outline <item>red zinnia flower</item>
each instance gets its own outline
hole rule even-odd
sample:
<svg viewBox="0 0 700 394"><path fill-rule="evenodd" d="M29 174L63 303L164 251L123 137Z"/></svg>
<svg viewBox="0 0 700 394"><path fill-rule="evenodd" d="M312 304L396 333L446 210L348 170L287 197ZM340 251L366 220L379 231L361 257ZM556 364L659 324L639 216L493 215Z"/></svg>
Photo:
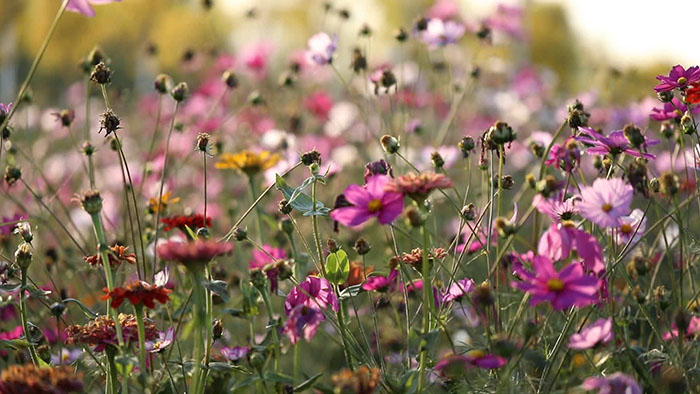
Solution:
<svg viewBox="0 0 700 394"><path fill-rule="evenodd" d="M451 188L453 185L452 181L445 175L428 171L419 174L411 173L399 177L390 182L386 186L385 191L392 192L397 192L408 196L418 201L421 201L428 197L431 191L438 189L442 189Z"/></svg>
<svg viewBox="0 0 700 394"><path fill-rule="evenodd" d="M204 223L204 218L202 214L193 214L186 216L181 215L177 215L170 217L161 219L161 222L166 225L163 231L168 231L174 228L177 228L183 231L186 231L186 227L188 227L194 231L204 225L207 227L211 227L212 223L211 221L211 217L206 217L206 223Z"/></svg>
<svg viewBox="0 0 700 394"><path fill-rule="evenodd" d="M75 343L95 346L94 351L99 352L103 351L109 345L116 346L118 342L114 320L110 317L106 315L101 315L84 325L72 325L67 327L65 331L67 336L66 344L73 344ZM138 341L138 333L137 320L135 316L130 314L119 314L118 318L122 329L122 333L123 341L127 344ZM158 337L158 331L153 322L149 319L144 319L146 340L152 340Z"/></svg>
<svg viewBox="0 0 700 394"><path fill-rule="evenodd" d="M183 242L169 241L159 246L157 250L159 256L166 260L178 262L189 268L201 266L202 267L217 256L226 255L232 252L233 246L229 243L225 243L200 239L192 242Z"/></svg>
<svg viewBox="0 0 700 394"><path fill-rule="evenodd" d="M163 287L155 286L143 281L137 280L127 284L123 287L118 287L110 291L106 288L102 289L106 294L102 297L103 301L111 298L111 306L116 309L122 304L126 298L133 306L143 305L152 310L155 306L154 299L163 304L170 300L168 294L172 291Z"/></svg>

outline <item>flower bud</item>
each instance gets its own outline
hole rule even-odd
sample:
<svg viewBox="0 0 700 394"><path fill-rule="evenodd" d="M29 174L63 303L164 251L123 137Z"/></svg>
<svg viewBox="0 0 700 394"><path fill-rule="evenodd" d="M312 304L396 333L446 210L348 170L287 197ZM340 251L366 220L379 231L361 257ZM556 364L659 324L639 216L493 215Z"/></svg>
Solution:
<svg viewBox="0 0 700 394"><path fill-rule="evenodd" d="M394 38L399 42L403 42L407 41L409 36L407 31L402 27L399 27L394 33Z"/></svg>
<svg viewBox="0 0 700 394"><path fill-rule="evenodd" d="M586 126L588 125L588 120L590 117L590 113L585 112L583 104L579 101L577 99L574 103L568 106L568 113L567 122L570 128L575 129L579 127Z"/></svg>
<svg viewBox="0 0 700 394"><path fill-rule="evenodd" d="M696 127L692 117L687 110L686 112L681 118L680 123L681 127L685 134L690 135L696 132Z"/></svg>
<svg viewBox="0 0 700 394"><path fill-rule="evenodd" d="M197 229L196 234L198 238L207 239L211 238L211 234L208 228L204 227L201 227Z"/></svg>
<svg viewBox="0 0 700 394"><path fill-rule="evenodd" d="M33 255L31 251L31 247L29 243L23 241L17 248L15 254L15 263L19 266L21 270L25 271L31 264L33 260Z"/></svg>
<svg viewBox="0 0 700 394"><path fill-rule="evenodd" d="M359 48L354 48L350 68L357 74L358 74L366 70L368 66L366 58L362 52Z"/></svg>
<svg viewBox="0 0 700 394"><path fill-rule="evenodd" d="M261 371L265 364L266 359L264 355L264 354L259 351L252 351L250 354L249 359L250 365L255 369L259 371Z"/></svg>
<svg viewBox="0 0 700 394"><path fill-rule="evenodd" d="M202 132L204 133L198 133L196 141L196 150L203 153L208 154L209 154L211 149L210 145L211 137L208 133Z"/></svg>
<svg viewBox="0 0 700 394"><path fill-rule="evenodd" d="M338 251L340 248L335 239L331 238L330 237L327 241L327 247L330 253L334 253Z"/></svg>
<svg viewBox="0 0 700 394"><path fill-rule="evenodd" d="M431 159L432 163L435 168L440 169L445 165L445 163L444 159L439 152L436 151L431 154Z"/></svg>
<svg viewBox="0 0 700 394"><path fill-rule="evenodd" d="M265 291L267 284L267 278L265 274L261 269L257 268L250 271L251 278L250 281L255 288L261 291Z"/></svg>
<svg viewBox="0 0 700 394"><path fill-rule="evenodd" d="M501 185L502 189L509 190L513 187L515 183L514 178L510 175L503 175L501 179Z"/></svg>
<svg viewBox="0 0 700 394"><path fill-rule="evenodd" d="M510 126L506 123L501 121L497 121L489 130L486 137L488 141L493 143L497 145L502 145L510 143L516 139L517 135Z"/></svg>
<svg viewBox="0 0 700 394"><path fill-rule="evenodd" d="M253 106L260 106L264 105L266 101L265 100L264 98L258 90L254 90L249 94L247 99L249 103Z"/></svg>
<svg viewBox="0 0 700 394"><path fill-rule="evenodd" d="M412 227L417 228L423 225L425 221L425 220L422 214L415 207L411 207L406 210L405 214L409 222Z"/></svg>
<svg viewBox="0 0 700 394"><path fill-rule="evenodd" d="M102 129L106 131L105 137L109 136L112 133L116 132L120 127L120 119L114 114L112 110L108 109L101 116L101 126L97 133L101 133Z"/></svg>
<svg viewBox="0 0 700 394"><path fill-rule="evenodd" d="M516 232L516 228L514 224L510 222L507 218L501 217L497 217L494 222L494 227L497 231L500 236L505 238L515 233Z"/></svg>
<svg viewBox="0 0 700 394"><path fill-rule="evenodd" d="M238 79L234 71L232 70L226 70L222 75L222 80L226 85L227 87L231 89L235 89L238 85L239 84Z"/></svg>
<svg viewBox="0 0 700 394"><path fill-rule="evenodd" d="M675 311L673 320L679 331L679 334L683 336L687 333L688 328L690 324L690 319L691 317L683 307L680 307Z"/></svg>
<svg viewBox="0 0 700 394"><path fill-rule="evenodd" d="M480 306L489 306L493 304L494 300L490 285L488 281L484 281L474 289L472 296L473 301Z"/></svg>
<svg viewBox="0 0 700 394"><path fill-rule="evenodd" d="M278 276L280 280L285 280L290 278L293 276L293 272L292 267L291 267L289 262L285 260L280 260L276 262L274 266L278 273Z"/></svg>
<svg viewBox="0 0 700 394"><path fill-rule="evenodd" d="M63 302L59 301L52 304L51 304L49 308L52 315L56 317L60 317L64 312L66 308L65 304Z"/></svg>
<svg viewBox="0 0 700 394"><path fill-rule="evenodd" d="M22 176L22 172L20 167L12 165L8 165L5 170L4 177L5 182L10 186L11 186L19 180L20 180Z"/></svg>
<svg viewBox="0 0 700 394"><path fill-rule="evenodd" d="M291 235L292 234L294 230L294 226L290 218L283 218L279 223L279 229L285 233L289 235Z"/></svg>
<svg viewBox="0 0 700 394"><path fill-rule="evenodd" d="M535 335L536 335L539 330L539 326L536 322L532 320L529 320L523 324L522 333L523 336L525 340L526 341L533 337Z"/></svg>
<svg viewBox="0 0 700 394"><path fill-rule="evenodd" d="M365 239L361 237L355 243L354 248L356 252L360 255L365 255L370 252L371 246Z"/></svg>
<svg viewBox="0 0 700 394"><path fill-rule="evenodd" d="M545 151L545 147L542 143L534 141L530 141L529 148L533 155L538 158L542 158L544 155Z"/></svg>
<svg viewBox="0 0 700 394"><path fill-rule="evenodd" d="M103 204L103 200L98 190L91 190L83 193L80 198L80 202L82 207L87 213L91 215L98 214L102 209Z"/></svg>
<svg viewBox="0 0 700 394"><path fill-rule="evenodd" d="M292 212L293 208L291 204L290 205L286 199L283 199L279 201L278 205L278 209L282 214L287 215Z"/></svg>
<svg viewBox="0 0 700 394"><path fill-rule="evenodd" d="M385 135L381 137L380 141L383 148L387 153L392 154L398 152L400 145L399 141L394 137L389 135Z"/></svg>
<svg viewBox="0 0 700 394"><path fill-rule="evenodd" d="M660 132L662 136L668 139L672 138L674 134L674 126L669 122L665 122L661 124L660 128Z"/></svg>
<svg viewBox="0 0 700 394"><path fill-rule="evenodd" d="M106 84L111 82L111 78L112 72L111 68L104 63L105 62L100 62L94 67L90 76L90 80L97 84L101 85Z"/></svg>
<svg viewBox="0 0 700 394"><path fill-rule="evenodd" d="M300 159L303 165L307 166L311 166L312 164L316 164L320 165L321 163L321 155L318 151L314 150L312 150L301 154Z"/></svg>
<svg viewBox="0 0 700 394"><path fill-rule="evenodd" d="M169 89L172 84L172 80L169 75L163 74L159 74L156 78L154 83L154 87L157 93L162 95L167 93Z"/></svg>
<svg viewBox="0 0 700 394"><path fill-rule="evenodd" d="M469 203L471 204L466 205L462 208L461 213L462 217L467 221L473 221L476 217L476 209L473 203Z"/></svg>
<svg viewBox="0 0 700 394"><path fill-rule="evenodd" d="M223 335L224 328L223 325L222 320L217 318L213 320L212 327L212 336L213 340L215 340L220 339Z"/></svg>
<svg viewBox="0 0 700 394"><path fill-rule="evenodd" d="M640 149L645 143L645 139L640 129L631 123L624 126L623 130L623 134L625 137L634 148Z"/></svg>
<svg viewBox="0 0 700 394"><path fill-rule="evenodd" d="M672 172L664 172L659 179L660 185L660 189L661 193L669 197L676 195L680 190L680 178Z"/></svg>
<svg viewBox="0 0 700 394"><path fill-rule="evenodd" d="M238 241L243 241L247 239L247 231L239 227L236 227L234 230L233 234L234 238Z"/></svg>
<svg viewBox="0 0 700 394"><path fill-rule="evenodd" d="M96 149L91 143L87 141L83 143L82 147L82 151L85 155L89 157L93 155L96 151Z"/></svg>
<svg viewBox="0 0 700 394"><path fill-rule="evenodd" d="M179 82L171 91L171 95L173 99L177 102L181 102L185 100L189 94L189 90L188 85L184 82Z"/></svg>
<svg viewBox="0 0 700 394"><path fill-rule="evenodd" d="M530 173L527 173L525 177L525 181L532 189L536 188L537 183L534 174Z"/></svg>
<svg viewBox="0 0 700 394"><path fill-rule="evenodd" d="M474 140L471 136L466 136L462 138L458 144L458 147L462 153L464 158L465 158L469 157L470 153L474 150L476 145Z"/></svg>
<svg viewBox="0 0 700 394"><path fill-rule="evenodd" d="M27 222L20 222L15 225L13 233L16 234L20 235L24 242L31 243L33 239L33 233L32 235L31 225Z"/></svg>
<svg viewBox="0 0 700 394"><path fill-rule="evenodd" d="M64 109L56 113L55 114L55 115L60 122L63 127L68 127L71 125L75 118L75 111L70 109Z"/></svg>
<svg viewBox="0 0 700 394"><path fill-rule="evenodd" d="M673 92L671 91L665 91L661 92L657 92L657 98L663 103L669 103L672 101L673 97Z"/></svg>

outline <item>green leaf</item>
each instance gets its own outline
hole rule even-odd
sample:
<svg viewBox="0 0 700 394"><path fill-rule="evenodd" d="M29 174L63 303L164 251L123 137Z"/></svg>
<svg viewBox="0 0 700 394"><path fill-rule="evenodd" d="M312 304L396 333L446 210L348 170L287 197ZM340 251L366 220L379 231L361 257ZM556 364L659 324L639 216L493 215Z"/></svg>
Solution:
<svg viewBox="0 0 700 394"><path fill-rule="evenodd" d="M334 253L329 254L326 261L326 277L332 284L339 285L346 281L349 275L350 267L349 261L346 252L340 249Z"/></svg>
<svg viewBox="0 0 700 394"><path fill-rule="evenodd" d="M6 284L0 285L0 289L1 291L12 292L19 288L20 286L20 284L8 284L10 283Z"/></svg>
<svg viewBox="0 0 700 394"><path fill-rule="evenodd" d="M323 373L318 373L305 381L294 387L293 391L296 392L300 392L305 390L311 387L319 377L323 375Z"/></svg>
<svg viewBox="0 0 700 394"><path fill-rule="evenodd" d="M224 302L228 302L230 297L228 291L228 286L227 282L220 280L214 280L210 281L206 281L203 283L204 287L221 298Z"/></svg>
<svg viewBox="0 0 700 394"><path fill-rule="evenodd" d="M11 340L0 340L0 347L8 347L16 350L21 349L27 348L30 345L28 341L24 339L15 339Z"/></svg>
<svg viewBox="0 0 700 394"><path fill-rule="evenodd" d="M272 372L269 372L264 375L265 381L269 381L277 383L287 384L291 384L295 381L292 377Z"/></svg>
<svg viewBox="0 0 700 394"><path fill-rule="evenodd" d="M312 198L302 192L304 184L296 189L289 186L283 178L277 175L275 185L276 189L280 191L289 204L296 210L300 211L305 216L327 216L331 209L325 207L320 201L316 201L315 208L314 206Z"/></svg>

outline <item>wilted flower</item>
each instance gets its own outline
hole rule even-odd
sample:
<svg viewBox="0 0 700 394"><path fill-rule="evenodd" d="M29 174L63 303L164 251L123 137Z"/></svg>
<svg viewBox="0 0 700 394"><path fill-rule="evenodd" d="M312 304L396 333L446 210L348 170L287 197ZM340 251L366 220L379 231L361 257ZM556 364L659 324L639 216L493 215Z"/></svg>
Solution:
<svg viewBox="0 0 700 394"><path fill-rule="evenodd" d="M101 299L106 300L111 299L111 304L112 308L117 309L127 299L133 306L139 306L143 305L150 309L155 308L155 299L164 305L169 299L169 294L172 290L150 284L144 281L139 280L135 280L122 287L116 287L111 290L105 288L102 290L106 293Z"/></svg>
<svg viewBox="0 0 700 394"><path fill-rule="evenodd" d="M532 295L531 304L535 305L549 301L555 310L563 310L573 306L581 307L589 305L598 300L599 280L595 277L586 275L581 264L577 263L571 263L558 272L554 268L553 264L546 256L535 256L533 260L534 273L524 269L519 262L515 264L515 274L520 277L522 281L513 281L511 285Z"/></svg>
<svg viewBox="0 0 700 394"><path fill-rule="evenodd" d="M419 202L425 200L432 191L436 189L442 189L451 188L453 185L452 181L446 176L442 174L438 174L431 171L427 171L419 174L411 173L398 177L387 184L385 190L406 195Z"/></svg>
<svg viewBox="0 0 700 394"><path fill-rule="evenodd" d="M74 372L73 368L69 366L47 367L45 368L29 364L23 365L11 365L4 370L0 376L0 393L7 394L22 394L27 393L46 394L59 394L78 393L83 392L82 374Z"/></svg>
<svg viewBox="0 0 700 394"><path fill-rule="evenodd" d="M331 379L335 387L337 392L357 394L372 394L379 385L380 375L380 370L377 368L370 368L364 365L362 365L354 371L348 369L344 369L337 373L332 375Z"/></svg>
<svg viewBox="0 0 700 394"><path fill-rule="evenodd" d="M136 262L136 255L132 253L127 253L128 247L121 245L114 245L109 248L108 257L109 262L111 267L116 267L124 263L126 263L134 265ZM97 254L83 257L84 261L92 266L102 265L101 254Z"/></svg>
<svg viewBox="0 0 700 394"><path fill-rule="evenodd" d="M191 242L184 242L170 241L158 246L158 255L164 259L181 263L190 269L199 269L216 257L229 254L233 251L233 244L199 239Z"/></svg>
<svg viewBox="0 0 700 394"><path fill-rule="evenodd" d="M67 339L66 344L83 344L91 346L95 346L94 351L99 352L104 350L108 345L117 346L118 342L114 320L110 317L106 315L101 315L84 325L71 325L66 328ZM130 314L119 314L118 318L121 326L123 340L126 344L138 342L138 333L137 320L135 316ZM159 333L151 319L144 319L145 333L145 340L151 340L156 339Z"/></svg>
<svg viewBox="0 0 700 394"><path fill-rule="evenodd" d="M375 175L370 177L364 187L357 185L351 185L346 188L343 194L345 198L351 205L334 209L330 215L333 220L337 221L346 226L355 226L365 222L373 217L377 217L380 224L390 224L403 210L403 196L396 192L387 191L387 186L392 179L384 175Z"/></svg>
<svg viewBox="0 0 700 394"><path fill-rule="evenodd" d="M571 335L569 342L569 346L570 348L579 350L592 348L592 347L606 343L613 339L612 324L612 318L601 318L585 327L578 333Z"/></svg>

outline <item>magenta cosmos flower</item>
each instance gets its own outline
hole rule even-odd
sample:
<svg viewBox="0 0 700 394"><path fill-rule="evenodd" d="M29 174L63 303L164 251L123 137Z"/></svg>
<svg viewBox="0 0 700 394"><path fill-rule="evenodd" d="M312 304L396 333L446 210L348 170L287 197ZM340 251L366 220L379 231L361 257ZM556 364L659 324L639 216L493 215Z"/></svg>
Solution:
<svg viewBox="0 0 700 394"><path fill-rule="evenodd" d="M657 92L661 92L670 91L674 89L683 89L693 83L700 81L700 67L696 66L692 66L687 69L680 65L676 65L671 70L668 76L658 75L656 80L662 81L653 89Z"/></svg>
<svg viewBox="0 0 700 394"><path fill-rule="evenodd" d="M581 190L581 202L577 203L580 215L599 226L607 228L616 227L619 223L619 219L623 216L629 214L634 191L632 186L626 183L621 178L615 178L609 179L597 178L591 186L585 187Z"/></svg>
<svg viewBox="0 0 700 394"><path fill-rule="evenodd" d="M552 224L548 229L541 237L538 243L538 254L547 257L553 261L564 260L568 258L571 252L575 250L583 262L584 267L588 270L598 274L602 273L605 269L605 265L602 253L602 248L594 236L576 228L569 222L564 223Z"/></svg>
<svg viewBox="0 0 700 394"><path fill-rule="evenodd" d="M465 34L465 26L459 22L450 20L444 21L438 18L433 18L428 21L426 29L421 32L420 40L424 43L431 49L433 49L455 43Z"/></svg>
<svg viewBox="0 0 700 394"><path fill-rule="evenodd" d="M579 129L583 134L575 138L578 141L592 146L586 149L587 153L593 155L605 155L610 154L614 156L624 153L636 157L642 157L648 159L655 159L654 155L634 149L624 134L622 130L616 130L611 132L607 137L597 132L593 129L588 127L580 127ZM661 140L644 138L644 142L641 146L645 148L651 146L658 144Z"/></svg>
<svg viewBox="0 0 700 394"><path fill-rule="evenodd" d="M503 367L507 362L506 358L492 354L488 354L481 350L472 350L462 355L451 355L445 358L436 364L434 369L444 376L450 376L461 373L466 369L477 367L485 369L493 369Z"/></svg>
<svg viewBox="0 0 700 394"><path fill-rule="evenodd" d="M338 40L337 35L331 36L324 32L320 32L312 36L308 41L308 48L306 55L309 62L318 65L324 65L332 63L332 58L337 48L337 44Z"/></svg>
<svg viewBox="0 0 700 394"><path fill-rule="evenodd" d="M591 348L608 342L613 339L612 326L612 318L600 318L593 323L585 327L578 333L572 335L569 340L569 348L581 350Z"/></svg>
<svg viewBox="0 0 700 394"><path fill-rule="evenodd" d="M280 248L273 247L266 244L261 247L268 253L255 249L252 252L252 258L249 262L249 269L259 269L263 270L270 281L270 288L272 293L276 293L278 286L278 282L279 270L275 267L269 265L280 260L284 260L287 256L284 250ZM271 256L275 259L273 260L270 256Z"/></svg>
<svg viewBox="0 0 700 394"><path fill-rule="evenodd" d="M563 310L573 306L582 307L597 302L600 282L596 277L586 275L581 264L577 263L571 263L558 272L554 268L553 263L545 256L535 256L533 260L534 273L524 269L519 262L514 265L515 274L520 277L522 281L513 281L510 285L531 294L531 304L536 305L548 301L557 310Z"/></svg>
<svg viewBox="0 0 700 394"><path fill-rule="evenodd" d="M688 110L688 106L682 102L677 98L674 97L670 103L664 103L662 108L653 108L649 116L654 120L659 121L663 121L667 120L674 119L680 120L684 113ZM691 110L692 114L696 114L700 113L700 106L691 106Z"/></svg>
<svg viewBox="0 0 700 394"><path fill-rule="evenodd" d="M618 372L605 377L590 377L585 380L582 386L585 390L598 390L598 394L642 394L643 392L640 386L631 376Z"/></svg>
<svg viewBox="0 0 700 394"><path fill-rule="evenodd" d="M686 337L691 338L695 337L700 331L700 317L692 316L689 323L688 327L686 331ZM665 340L670 340L678 337L679 331L675 323L671 323L671 330L663 334L662 338Z"/></svg>
<svg viewBox="0 0 700 394"><path fill-rule="evenodd" d="M96 15L95 11L91 5L101 5L115 2L119 2L122 0L69 0L65 10L75 12L89 17L93 17Z"/></svg>
<svg viewBox="0 0 700 394"><path fill-rule="evenodd" d="M363 290L370 291L374 290L380 292L390 292L394 290L396 286L397 282L398 274L398 270L391 270L391 272L386 276L377 275L368 277L362 287Z"/></svg>
<svg viewBox="0 0 700 394"><path fill-rule="evenodd" d="M443 304L449 303L456 300L458 301L460 300L469 293L472 292L475 286L474 281L471 279L466 278L464 279L458 280L449 287L446 292L442 294L442 298L441 300Z"/></svg>
<svg viewBox="0 0 700 394"><path fill-rule="evenodd" d="M233 347L224 347L220 349L221 355L225 357L228 361L232 361L234 362L246 357L250 350L250 348L246 346L237 346Z"/></svg>
<svg viewBox="0 0 700 394"><path fill-rule="evenodd" d="M315 334L321 322L325 321L325 317L318 307L299 304L289 312L287 321L286 321L281 333L286 334L292 344L296 344L302 336L307 342L311 340Z"/></svg>
<svg viewBox="0 0 700 394"><path fill-rule="evenodd" d="M368 178L364 187L354 184L347 187L344 192L345 199L352 205L338 208L332 211L330 215L332 219L346 226L355 226L363 223L376 216L380 224L389 224L403 211L404 203L402 194L397 192L390 192L385 190L386 186L390 183L390 177L383 175L376 175Z"/></svg>
<svg viewBox="0 0 700 394"><path fill-rule="evenodd" d="M339 307L338 300L328 280L314 276L307 276L305 281L294 287L288 295L285 301L285 312L289 315L292 309L299 305L304 305L324 309L330 307L333 311L338 311Z"/></svg>

